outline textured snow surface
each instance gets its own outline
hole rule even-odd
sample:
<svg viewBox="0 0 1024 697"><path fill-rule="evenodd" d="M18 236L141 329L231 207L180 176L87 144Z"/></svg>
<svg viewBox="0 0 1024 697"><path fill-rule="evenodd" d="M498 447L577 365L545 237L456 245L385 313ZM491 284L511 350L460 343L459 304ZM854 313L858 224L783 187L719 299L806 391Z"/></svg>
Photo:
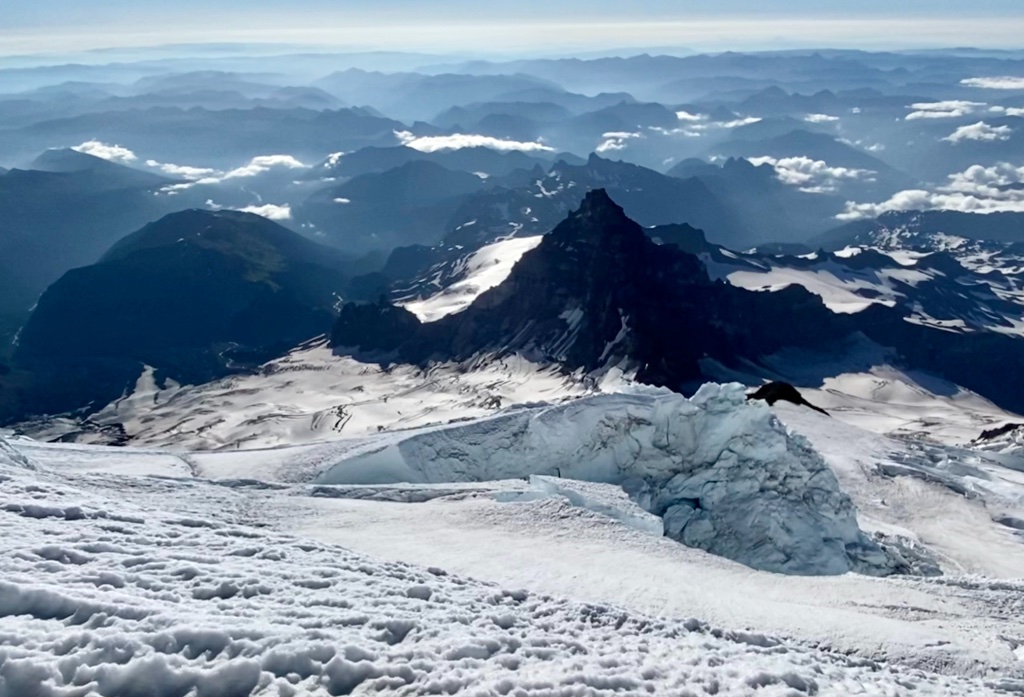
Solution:
<svg viewBox="0 0 1024 697"><path fill-rule="evenodd" d="M27 468L5 461L0 464L0 521L0 696L219 697L251 695L446 694L567 697L623 694L718 695L984 695L1015 684L1010 677L968 679L843 654L765 632L719 629L684 614L662 619L614 605L581 603L523 589L476 581L444 570L382 560L282 531L298 492L236 483L231 486L193 479Z"/></svg>
<svg viewBox="0 0 1024 697"><path fill-rule="evenodd" d="M374 484L404 481L433 483L506 479L542 474L586 481L622 484L645 509L662 517L667 536L760 569L799 574L842 574L852 569L869 573L891 573L897 565L859 531L852 501L841 491L832 470L800 437L788 434L764 403L747 403L744 386L706 384L691 400L666 390L592 396L563 405L521 410L468 424L398 434L344 455L318 478L321 483Z"/></svg>
<svg viewBox="0 0 1024 697"><path fill-rule="evenodd" d="M425 370L405 365L386 367L335 356L323 343L298 350L263 366L259 374L231 377L198 386L169 385L158 389L150 373L143 374L133 392L105 408L84 424L61 419L22 426L24 433L41 440L74 435L80 442L111 442L100 429L120 428L133 445L199 450L263 448L374 434L380 431L488 415L512 404L564 399L586 393L579 380L561 374L556 367L538 365L516 356L490 360L484 356L474 365L437 365Z"/></svg>

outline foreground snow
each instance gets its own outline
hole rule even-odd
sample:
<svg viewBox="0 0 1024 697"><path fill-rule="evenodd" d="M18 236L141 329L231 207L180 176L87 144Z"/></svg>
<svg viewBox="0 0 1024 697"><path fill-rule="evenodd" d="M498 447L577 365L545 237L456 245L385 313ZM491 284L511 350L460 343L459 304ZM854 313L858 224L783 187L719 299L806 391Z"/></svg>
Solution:
<svg viewBox="0 0 1024 697"><path fill-rule="evenodd" d="M0 451L0 517L5 523L0 549L0 695L152 697L195 695L218 697L247 695L438 694L553 696L630 694L819 695L888 694L982 695L1015 685L1009 675L970 679L848 655L766 632L717 629L683 611L661 619L626 607L561 599L533 590L476 581L450 571L382 560L285 531L297 523L295 504L346 500L304 497L299 490L178 478L101 474L30 462L18 441ZM555 500L503 504L490 499L489 506L541 522L537 507L551 508ZM595 531L643 533L594 513L572 508ZM537 545L537 570L551 562L544 542ZM984 590L991 594L1021 593L1021 587L1005 584ZM387 506L414 511L415 505L361 501L364 506ZM500 562L501 549L476 550Z"/></svg>

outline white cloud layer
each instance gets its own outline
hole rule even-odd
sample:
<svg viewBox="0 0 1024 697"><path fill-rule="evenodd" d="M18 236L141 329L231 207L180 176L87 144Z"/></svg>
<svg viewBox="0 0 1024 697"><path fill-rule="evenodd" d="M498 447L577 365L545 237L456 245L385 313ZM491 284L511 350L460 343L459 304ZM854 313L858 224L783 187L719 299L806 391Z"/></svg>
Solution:
<svg viewBox="0 0 1024 697"><path fill-rule="evenodd" d="M118 145L110 145L94 139L72 147L73 150L110 161L125 164L133 162L138 159L136 154L129 149Z"/></svg>
<svg viewBox="0 0 1024 697"><path fill-rule="evenodd" d="M507 140L476 134L455 134L440 136L424 136L418 137L407 131L394 131L395 135L404 146L423 152L429 153L467 148L484 147L503 152L519 151L524 152L553 152L554 148L539 142L526 142Z"/></svg>
<svg viewBox="0 0 1024 697"><path fill-rule="evenodd" d="M817 160L804 156L784 158L776 158L768 156L748 158L756 167L767 163L773 166L780 181L791 186L795 186L808 193L830 193L835 191L841 182L853 180L872 181L876 172L871 170L829 166L825 161Z"/></svg>
<svg viewBox="0 0 1024 697"><path fill-rule="evenodd" d="M963 141L1004 141L1009 139L1012 129L1008 126L992 126L982 121L973 124L959 127L951 134L941 140L956 144Z"/></svg>
<svg viewBox="0 0 1024 697"><path fill-rule="evenodd" d="M274 168L301 169L309 167L290 155L266 155L255 157L245 166L227 172L221 179L253 177L267 172Z"/></svg>
<svg viewBox="0 0 1024 697"><path fill-rule="evenodd" d="M966 86L986 89L1009 90L1024 90L1024 77L1012 76L998 76L994 77L980 77L961 80L961 84Z"/></svg>
<svg viewBox="0 0 1024 697"><path fill-rule="evenodd" d="M988 111L995 113L1012 117L1024 117L1024 108L1015 107L993 106Z"/></svg>
<svg viewBox="0 0 1024 697"><path fill-rule="evenodd" d="M216 185L231 179L254 177L268 172L276 168L293 169L305 169L310 167L289 155L265 155L252 158L246 165L227 172L210 168L204 168L158 162L154 160L148 160L145 165L159 170L167 174L189 180L185 183L164 187L161 191L171 194L198 185Z"/></svg>
<svg viewBox="0 0 1024 697"><path fill-rule="evenodd" d="M963 171L949 176L947 184L932 191L920 189L907 190L899 192L886 201L878 203L863 203L847 202L845 211L836 217L841 220L853 220L865 218L873 218L890 211L935 210L950 210L977 213L1008 212L1024 212L1024 189L1014 187L1024 182L1024 166L1016 166L1006 162L991 166L974 165Z"/></svg>
<svg viewBox="0 0 1024 697"><path fill-rule="evenodd" d="M918 103L911 104L908 108L914 110L906 116L905 120L952 118L964 117L973 113L980 108L987 105L984 103L961 100L945 100L947 101Z"/></svg>
<svg viewBox="0 0 1024 697"><path fill-rule="evenodd" d="M706 115L700 114L696 114L681 110L676 112L676 116L680 121L695 122L703 121L707 118Z"/></svg>
<svg viewBox="0 0 1024 697"><path fill-rule="evenodd" d="M166 174L188 180L196 180L222 174L217 170L209 168L196 167L167 163L163 163L153 160L146 160L146 167L157 169Z"/></svg>
<svg viewBox="0 0 1024 697"><path fill-rule="evenodd" d="M840 117L826 114L814 113L816 114L807 114L804 118L804 120L810 123L821 123L836 122L840 120Z"/></svg>

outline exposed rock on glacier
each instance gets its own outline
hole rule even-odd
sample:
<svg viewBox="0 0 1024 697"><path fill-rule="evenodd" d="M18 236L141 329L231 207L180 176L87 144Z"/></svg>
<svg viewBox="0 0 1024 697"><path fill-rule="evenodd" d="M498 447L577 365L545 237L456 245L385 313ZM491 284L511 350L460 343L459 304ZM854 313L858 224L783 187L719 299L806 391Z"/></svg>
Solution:
<svg viewBox="0 0 1024 697"><path fill-rule="evenodd" d="M467 424L398 434L384 445L370 443L325 470L319 481L332 484L413 482L432 483L496 480L541 475L622 485L642 507L662 518L666 536L759 569L795 574L894 573L901 566L859 530L853 503L841 490L834 473L802 437L787 432L765 404L747 403L744 386L707 384L691 400L663 390L597 396L562 405L523 409Z"/></svg>

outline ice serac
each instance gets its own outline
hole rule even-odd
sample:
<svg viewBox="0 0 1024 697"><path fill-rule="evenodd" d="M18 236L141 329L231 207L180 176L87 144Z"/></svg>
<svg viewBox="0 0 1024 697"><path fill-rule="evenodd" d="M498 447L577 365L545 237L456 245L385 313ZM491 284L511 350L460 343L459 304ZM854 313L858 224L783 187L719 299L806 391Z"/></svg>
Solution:
<svg viewBox="0 0 1024 697"><path fill-rule="evenodd" d="M643 508L663 518L664 534L686 544L760 569L791 574L840 574L850 571L883 575L897 571L896 564L859 529L855 509L830 468L802 437L789 433L765 405L747 403L743 386L708 384L689 400L666 390L645 390L627 394L600 395L561 405L523 409L464 425L412 432L388 443L346 457L324 472L321 483L365 482L368 476L380 480L438 483L505 479L539 474L622 485Z"/></svg>
<svg viewBox="0 0 1024 697"><path fill-rule="evenodd" d="M0 466L9 466L32 470L37 469L36 465L24 455L21 453L0 435Z"/></svg>

